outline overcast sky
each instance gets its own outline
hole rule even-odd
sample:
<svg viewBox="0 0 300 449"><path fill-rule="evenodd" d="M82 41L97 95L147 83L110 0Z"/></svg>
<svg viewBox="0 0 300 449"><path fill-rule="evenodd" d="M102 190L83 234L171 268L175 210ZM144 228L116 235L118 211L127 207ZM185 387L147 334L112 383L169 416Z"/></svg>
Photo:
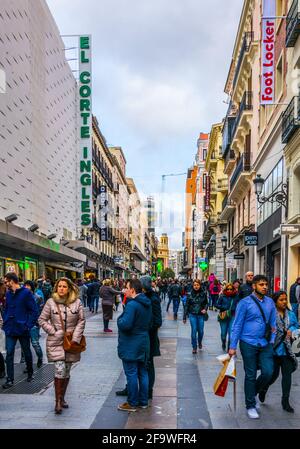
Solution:
<svg viewBox="0 0 300 449"><path fill-rule="evenodd" d="M212 124L221 121L226 113L224 88L230 64L236 33L244 0L84 0L46 0L62 34L93 34L93 113L97 116L101 130L109 145L122 146L127 159L127 175L133 177L140 192L158 195L161 190L161 174L184 173L193 163L196 151L196 143L200 132L209 132ZM185 176L166 178L166 192L178 195L165 206L177 202L176 214L183 210L180 204L184 205ZM178 223L176 229L164 229L171 235L171 248L181 248L181 227ZM176 223L184 221L177 218Z"/></svg>

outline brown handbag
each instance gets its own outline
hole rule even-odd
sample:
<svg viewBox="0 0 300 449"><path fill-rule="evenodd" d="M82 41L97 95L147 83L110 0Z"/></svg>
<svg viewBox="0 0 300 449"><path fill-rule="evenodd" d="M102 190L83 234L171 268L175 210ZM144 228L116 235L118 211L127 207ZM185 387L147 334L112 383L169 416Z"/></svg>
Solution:
<svg viewBox="0 0 300 449"><path fill-rule="evenodd" d="M72 332L68 332L66 331L67 321L67 313L66 311L66 316L65 327L63 343L63 349L67 352L74 354L77 354L82 352L86 350L86 340L84 334L81 338L80 343L78 343L74 341L72 341L73 334ZM60 317L62 329L64 329L64 327L61 312L59 305L57 305L58 312Z"/></svg>

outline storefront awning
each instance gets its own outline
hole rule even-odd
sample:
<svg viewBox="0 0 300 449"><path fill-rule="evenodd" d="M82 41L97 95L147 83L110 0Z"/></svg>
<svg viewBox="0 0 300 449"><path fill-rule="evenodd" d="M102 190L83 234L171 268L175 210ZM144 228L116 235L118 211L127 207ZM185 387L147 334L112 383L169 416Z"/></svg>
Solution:
<svg viewBox="0 0 300 449"><path fill-rule="evenodd" d="M40 236L3 220L0 220L0 243L5 247L24 252L28 254L36 255L44 259L51 261L68 263L73 262L86 262L86 256L51 240Z"/></svg>
<svg viewBox="0 0 300 449"><path fill-rule="evenodd" d="M87 256L92 257L96 257L100 258L100 253L101 253L100 249L89 243L85 240L71 240L73 241L69 241L67 247L75 250Z"/></svg>

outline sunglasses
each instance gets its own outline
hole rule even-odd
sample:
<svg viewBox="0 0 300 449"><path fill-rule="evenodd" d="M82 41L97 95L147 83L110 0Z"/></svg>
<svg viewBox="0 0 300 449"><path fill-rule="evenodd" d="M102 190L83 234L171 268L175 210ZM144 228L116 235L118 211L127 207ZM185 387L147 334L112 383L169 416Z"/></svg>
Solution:
<svg viewBox="0 0 300 449"><path fill-rule="evenodd" d="M234 291L234 289L232 288L227 288L226 291Z"/></svg>

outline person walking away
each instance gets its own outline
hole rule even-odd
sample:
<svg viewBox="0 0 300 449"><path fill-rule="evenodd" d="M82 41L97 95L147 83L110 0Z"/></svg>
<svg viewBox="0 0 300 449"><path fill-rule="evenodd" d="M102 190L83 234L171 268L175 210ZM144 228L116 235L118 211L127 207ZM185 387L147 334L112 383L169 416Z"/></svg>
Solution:
<svg viewBox="0 0 300 449"><path fill-rule="evenodd" d="M290 393L292 382L292 374L297 368L298 364L297 359L291 348L291 342L292 332L299 329L298 321L293 311L288 309L288 301L286 291L277 291L272 297L276 307L276 335L273 348L274 354L274 368L273 375L269 383L264 390L260 390L259 397L261 403L265 402L265 397L269 387L278 379L281 368L282 380L282 397L281 402L283 410L284 410L290 413L295 413L289 402Z"/></svg>
<svg viewBox="0 0 300 449"><path fill-rule="evenodd" d="M187 296L187 298L184 310L183 323L186 324L187 314L189 317L191 328L191 341L193 349L192 353L195 354L197 353L197 333L198 335L198 343L199 349L202 349L202 342L204 334L204 319L207 312L207 305L208 305L206 292L204 290L201 285L201 280L195 280L193 284L193 288L191 292Z"/></svg>
<svg viewBox="0 0 300 449"><path fill-rule="evenodd" d="M217 300L216 307L219 311L218 320L220 324L221 334L222 347L223 351L226 351L226 340L228 335L228 351L230 344L230 336L232 325L234 320L236 307L238 302L238 294L234 287L232 283L228 283L225 287Z"/></svg>
<svg viewBox="0 0 300 449"><path fill-rule="evenodd" d="M6 358L7 378L6 383L1 386L5 389L11 388L14 383L14 356L16 343L19 341L23 352L25 356L26 367L27 371L27 381L30 382L33 380L33 370L32 355L30 347L30 331L36 322L38 315L38 309L35 300L31 291L24 287L20 286L18 277L16 273L10 272L5 275L5 283L8 290L6 293L6 305L3 316L3 328L6 338Z"/></svg>
<svg viewBox="0 0 300 449"><path fill-rule="evenodd" d="M300 277L298 277L293 285L291 286L290 291L290 303L292 307L292 309L298 321L298 312L300 300Z"/></svg>
<svg viewBox="0 0 300 449"><path fill-rule="evenodd" d="M79 344L83 335L85 324L84 310L80 300L77 286L68 278L62 277L56 283L54 287L52 297L46 303L40 316L38 321L43 330L48 334L46 342L46 350L49 363L54 361L55 369L54 385L55 389L55 414L61 414L63 408L68 408L68 404L65 400L65 395L70 379L70 373L72 364L80 361L80 353L75 354L65 351L63 346L64 332L72 332L72 341ZM64 327L62 329L62 320Z"/></svg>
<svg viewBox="0 0 300 449"><path fill-rule="evenodd" d="M90 283L87 284L88 289L87 292L87 300L89 307L90 312L92 313L96 313L98 312L99 298L100 282L96 279L94 275L90 275Z"/></svg>
<svg viewBox="0 0 300 449"><path fill-rule="evenodd" d="M239 302L236 309L236 313L231 332L229 355L232 356L236 354L237 345L240 341L240 348L244 366L245 374L244 390L247 413L250 419L255 419L259 418L259 405L256 399L256 395L265 390L272 378L274 365L273 358L273 344L275 339L276 329L276 308L272 299L266 296L268 289L268 279L263 275L258 275L253 278L253 293ZM261 372L260 376L256 379L258 368Z"/></svg>
<svg viewBox="0 0 300 449"><path fill-rule="evenodd" d="M3 356L1 352L0 353L0 377L1 379L5 377L6 374L5 369L5 361ZM1 311L0 312L0 330L2 330L3 325L3 321Z"/></svg>
<svg viewBox="0 0 300 449"><path fill-rule="evenodd" d="M142 293L142 283L137 279L132 279L127 282L127 287L126 296L131 299L127 303L122 315L118 318L117 323L119 332L118 341L118 356L122 361L127 381L128 395L127 402L119 405L118 409L124 411L135 412L137 407L148 408L148 403L149 381L147 366L150 354L150 344L149 331L151 326L152 316L151 300L146 295Z"/></svg>
<svg viewBox="0 0 300 449"><path fill-rule="evenodd" d="M43 364L43 352L39 342L40 336L40 327L37 319L33 326L30 330L30 337L31 343L34 349L38 359L37 364L37 368L40 368ZM44 306L44 299L35 292L35 282L28 280L24 282L24 287L30 290L33 295L37 305L38 311L38 317L39 317L41 313ZM23 373L27 373L27 369L25 369Z"/></svg>
<svg viewBox="0 0 300 449"><path fill-rule="evenodd" d="M104 280L99 292L100 296L102 299L103 321L104 327L103 332L108 333L114 332L107 326L109 326L109 322L113 317L113 307L115 303L115 299L116 295L120 295L122 292L114 289L111 285L111 280L109 279L105 279L107 280Z"/></svg>
<svg viewBox="0 0 300 449"><path fill-rule="evenodd" d="M179 284L177 279L176 278L173 285L171 285L171 286L168 293L169 297L173 303L173 316L174 320L177 320L178 311L180 303L181 293L181 288Z"/></svg>
<svg viewBox="0 0 300 449"><path fill-rule="evenodd" d="M87 294L88 288L85 284L83 280L84 279L78 279L76 283L77 286L79 291L79 297L84 308L87 307Z"/></svg>
<svg viewBox="0 0 300 449"><path fill-rule="evenodd" d="M44 294L44 300L46 301L51 297L52 291L52 287L51 280L49 278L42 281L42 286L41 286L43 294Z"/></svg>
<svg viewBox="0 0 300 449"><path fill-rule="evenodd" d="M253 272L250 271L246 273L245 278L245 283L241 285L240 284L239 295L239 300L249 296L253 291L253 284L252 286L254 276Z"/></svg>
<svg viewBox="0 0 300 449"><path fill-rule="evenodd" d="M168 301L167 305L166 312L168 312L170 305L172 301L172 298L170 296L170 291L171 287L175 284L175 282L173 279L168 286L168 292L167 290L168 297Z"/></svg>
<svg viewBox="0 0 300 449"><path fill-rule="evenodd" d="M149 331L150 343L150 354L148 362L148 370L149 382L148 399L152 401L153 395L153 390L155 382L155 374L154 357L161 356L160 349L160 344L158 334L158 330L162 324L162 313L161 309L160 298L156 292L152 290L151 276L142 276L140 279L143 289L144 294L149 298L151 302L152 312L152 317L151 326Z"/></svg>
<svg viewBox="0 0 300 449"><path fill-rule="evenodd" d="M213 282L211 283L209 287L210 303L210 310L216 309L216 303L219 297L219 295L221 291L221 286L219 281L215 278Z"/></svg>
<svg viewBox="0 0 300 449"><path fill-rule="evenodd" d="M162 301L165 302L166 297L168 288L167 281L166 279L163 280L162 289Z"/></svg>

